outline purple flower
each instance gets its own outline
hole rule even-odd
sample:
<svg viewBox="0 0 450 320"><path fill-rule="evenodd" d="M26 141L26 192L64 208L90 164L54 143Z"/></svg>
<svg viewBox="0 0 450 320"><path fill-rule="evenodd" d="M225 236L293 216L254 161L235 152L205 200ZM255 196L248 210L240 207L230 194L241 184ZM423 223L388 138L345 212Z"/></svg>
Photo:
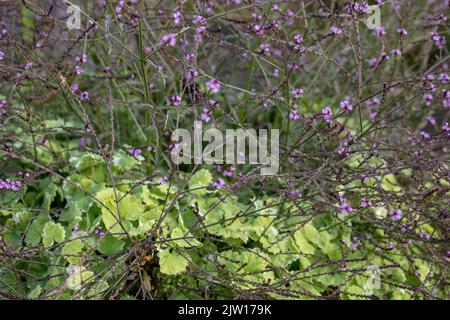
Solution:
<svg viewBox="0 0 450 320"><path fill-rule="evenodd" d="M75 60L78 62L88 63L87 62L87 57L84 53L82 56L76 56Z"/></svg>
<svg viewBox="0 0 450 320"><path fill-rule="evenodd" d="M389 60L390 58L388 54L384 51L382 51L380 55L380 59L383 60Z"/></svg>
<svg viewBox="0 0 450 320"><path fill-rule="evenodd" d="M164 176L162 177L160 177L159 182L160 184L164 184L168 182L168 178Z"/></svg>
<svg viewBox="0 0 450 320"><path fill-rule="evenodd" d="M199 24L197 23L204 24L206 23L206 20L203 16L199 15L196 14L192 20L193 25L194 24Z"/></svg>
<svg viewBox="0 0 450 320"><path fill-rule="evenodd" d="M362 198L361 203L361 207L365 208L370 206L372 205L371 201L366 199L367 198Z"/></svg>
<svg viewBox="0 0 450 320"><path fill-rule="evenodd" d="M7 103L7 100L3 99L1 100L0 101L0 109L5 107Z"/></svg>
<svg viewBox="0 0 450 320"><path fill-rule="evenodd" d="M336 35L338 35L342 33L342 29L338 28L340 27L332 26L330 30L330 33Z"/></svg>
<svg viewBox="0 0 450 320"><path fill-rule="evenodd" d="M285 195L288 199L292 200L296 199L300 197L300 192L296 190L290 190L286 192L285 191Z"/></svg>
<svg viewBox="0 0 450 320"><path fill-rule="evenodd" d="M212 93L214 93L214 94L219 92L221 86L219 82L217 80L213 79L205 83L208 86Z"/></svg>
<svg viewBox="0 0 450 320"><path fill-rule="evenodd" d="M85 91L81 93L79 97L80 100L82 101L89 100L89 95L87 91Z"/></svg>
<svg viewBox="0 0 450 320"><path fill-rule="evenodd" d="M72 232L74 236L75 235L76 235L79 229L79 224L76 224L73 228Z"/></svg>
<svg viewBox="0 0 450 320"><path fill-rule="evenodd" d="M444 90L443 93L442 103L444 108L449 108L450 106L450 91L448 90Z"/></svg>
<svg viewBox="0 0 450 320"><path fill-rule="evenodd" d="M430 138L430 135L424 131L421 131L420 134L421 135L424 140L425 138L425 140Z"/></svg>
<svg viewBox="0 0 450 320"><path fill-rule="evenodd" d="M400 220L402 217L402 211L399 209L395 210L390 210L388 213L388 214L394 222L395 221Z"/></svg>
<svg viewBox="0 0 450 320"><path fill-rule="evenodd" d="M340 102L340 108L346 111L348 111L348 112L353 110L353 107L348 100L343 100L345 101Z"/></svg>
<svg viewBox="0 0 450 320"><path fill-rule="evenodd" d="M294 97L295 98L297 99L301 97L301 96L304 92L304 90L300 88L295 88L297 89L293 89L292 92L291 92Z"/></svg>
<svg viewBox="0 0 450 320"><path fill-rule="evenodd" d="M23 186L22 182L18 180L16 181L9 179L4 180L0 179L0 190L18 191L23 188Z"/></svg>
<svg viewBox="0 0 450 320"><path fill-rule="evenodd" d="M300 118L298 114L298 110L294 109L292 109L289 114L289 119L294 120L299 120Z"/></svg>
<svg viewBox="0 0 450 320"><path fill-rule="evenodd" d="M151 46L149 46L145 48L144 51L146 54L150 54L153 50Z"/></svg>
<svg viewBox="0 0 450 320"><path fill-rule="evenodd" d="M408 33L406 29L402 28L399 28L395 31L398 33L402 36L406 36Z"/></svg>
<svg viewBox="0 0 450 320"><path fill-rule="evenodd" d="M275 68L273 73L274 77L279 77L279 69Z"/></svg>
<svg viewBox="0 0 450 320"><path fill-rule="evenodd" d="M345 215L353 211L353 209L350 204L349 204L346 202L342 202L340 205L340 210L341 214Z"/></svg>
<svg viewBox="0 0 450 320"><path fill-rule="evenodd" d="M446 43L446 39L445 36L441 36L436 32L431 32L430 35L432 39L435 43L435 44L439 49L443 49L444 48Z"/></svg>
<svg viewBox="0 0 450 320"><path fill-rule="evenodd" d="M225 185L225 183L224 179L220 178L219 177L215 183L214 182L214 187L218 190L223 189Z"/></svg>
<svg viewBox="0 0 450 320"><path fill-rule="evenodd" d="M444 84L450 81L450 78L448 74L449 73L443 72L439 74L438 80L442 82Z"/></svg>
<svg viewBox="0 0 450 320"><path fill-rule="evenodd" d="M195 68L193 68L189 70L186 74L186 77L189 81L189 79L193 79L197 77L198 75L198 70Z"/></svg>
<svg viewBox="0 0 450 320"><path fill-rule="evenodd" d="M352 6L354 11L357 12L363 13L367 13L369 8L368 4L365 2L359 3L357 2L352 4L354 5Z"/></svg>
<svg viewBox="0 0 450 320"><path fill-rule="evenodd" d="M25 70L28 70L32 68L33 64L32 62L27 62L24 67Z"/></svg>
<svg viewBox="0 0 450 320"><path fill-rule="evenodd" d="M175 11L177 12L173 13L172 18L174 19L174 23L177 24L179 24L181 20L182 16L181 12L179 11Z"/></svg>
<svg viewBox="0 0 450 320"><path fill-rule="evenodd" d="M139 158L142 154L142 153L141 149L137 148L133 148L131 152L132 156L136 158Z"/></svg>
<svg viewBox="0 0 450 320"><path fill-rule="evenodd" d="M298 44L302 43L303 42L303 38L300 34L296 34L294 37L295 42Z"/></svg>
<svg viewBox="0 0 450 320"><path fill-rule="evenodd" d="M423 98L425 101L426 106L430 106L432 102L433 98L434 97L430 94L425 94L424 93Z"/></svg>
<svg viewBox="0 0 450 320"><path fill-rule="evenodd" d="M203 111L201 115L201 119L206 122L208 123L211 119L212 118L212 114L211 110L207 108L203 108Z"/></svg>
<svg viewBox="0 0 450 320"><path fill-rule="evenodd" d="M232 165L229 169L224 171L223 174L225 176L232 177L235 170L235 167L233 166Z"/></svg>
<svg viewBox="0 0 450 320"><path fill-rule="evenodd" d="M341 214L345 215L353 211L353 209L350 204L348 204L347 200L344 196L344 194L343 192L339 192L338 197L339 197L340 205L340 210Z"/></svg>
<svg viewBox="0 0 450 320"><path fill-rule="evenodd" d="M385 31L384 27L377 27L373 29L374 34L375 34L380 37L386 35L386 31Z"/></svg>
<svg viewBox="0 0 450 320"><path fill-rule="evenodd" d="M85 137L82 137L80 140L80 146L85 146L89 143L89 139Z"/></svg>
<svg viewBox="0 0 450 320"><path fill-rule="evenodd" d="M436 123L435 117L434 119L432 116L427 116L427 119L430 124L435 125Z"/></svg>
<svg viewBox="0 0 450 320"><path fill-rule="evenodd" d="M5 55L4 52L0 51L0 61L3 60Z"/></svg>
<svg viewBox="0 0 450 320"><path fill-rule="evenodd" d="M181 97L179 96L171 96L169 99L170 102L172 106L179 107L181 104Z"/></svg>
<svg viewBox="0 0 450 320"><path fill-rule="evenodd" d="M75 70L77 74L77 75L81 75L85 72L84 71L81 66L77 66L76 65Z"/></svg>
<svg viewBox="0 0 450 320"><path fill-rule="evenodd" d="M449 130L450 132L450 127L448 122L446 122L442 127L443 130L448 132Z"/></svg>
<svg viewBox="0 0 450 320"><path fill-rule="evenodd" d="M299 67L298 66L296 63L291 63L293 64L289 64L288 67L289 70L292 71L298 70Z"/></svg>
<svg viewBox="0 0 450 320"><path fill-rule="evenodd" d="M401 56L402 53L401 52L399 49L393 49L391 52L391 54L399 56Z"/></svg>
<svg viewBox="0 0 450 320"><path fill-rule="evenodd" d="M76 93L79 89L79 85L77 83L73 83L71 86L71 91L72 93Z"/></svg>
<svg viewBox="0 0 450 320"><path fill-rule="evenodd" d="M176 38L175 34L171 33L169 34L167 34L162 37L160 43L161 46L168 45L172 47L174 47L176 44Z"/></svg>
<svg viewBox="0 0 450 320"><path fill-rule="evenodd" d="M351 248L355 249L359 247L360 245L360 241L358 237L354 236L353 238L352 236L353 241L350 245Z"/></svg>
<svg viewBox="0 0 450 320"><path fill-rule="evenodd" d="M100 225L98 228L96 228L95 232L94 230L95 234L96 234L100 237L106 236L105 235L104 231L103 233L102 230L103 229Z"/></svg>
<svg viewBox="0 0 450 320"><path fill-rule="evenodd" d="M270 45L265 43L261 43L263 44L260 44L259 48L261 51L261 53L270 54Z"/></svg>
<svg viewBox="0 0 450 320"><path fill-rule="evenodd" d="M330 107L324 107L326 108L322 109L321 114L325 122L330 123L331 123L333 115L332 116L332 111Z"/></svg>
<svg viewBox="0 0 450 320"><path fill-rule="evenodd" d="M427 234L425 230L422 229L420 232L419 237L423 239L429 240L431 238L430 235Z"/></svg>

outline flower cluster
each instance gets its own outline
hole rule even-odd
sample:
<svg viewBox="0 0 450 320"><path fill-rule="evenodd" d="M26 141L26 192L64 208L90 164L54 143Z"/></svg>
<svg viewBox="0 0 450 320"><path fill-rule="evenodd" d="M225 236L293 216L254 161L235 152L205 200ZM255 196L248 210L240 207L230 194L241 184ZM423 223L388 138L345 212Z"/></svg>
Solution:
<svg viewBox="0 0 450 320"><path fill-rule="evenodd" d="M24 186L22 182L18 180L14 181L15 180L8 179L4 180L0 179L0 190L4 190L17 191L21 190Z"/></svg>

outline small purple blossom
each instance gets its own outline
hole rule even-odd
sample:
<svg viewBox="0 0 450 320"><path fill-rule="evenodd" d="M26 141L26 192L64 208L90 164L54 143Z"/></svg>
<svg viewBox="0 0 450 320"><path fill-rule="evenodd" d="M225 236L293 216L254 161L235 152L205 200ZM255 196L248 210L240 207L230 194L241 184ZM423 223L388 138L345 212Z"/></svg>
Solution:
<svg viewBox="0 0 450 320"><path fill-rule="evenodd" d="M340 108L344 110L349 112L353 110L353 107L348 100L345 100L340 102Z"/></svg>
<svg viewBox="0 0 450 320"><path fill-rule="evenodd" d="M219 92L221 86L219 82L215 79L211 79L210 81L206 82L207 87L208 86L212 93L214 93L214 94Z"/></svg>
<svg viewBox="0 0 450 320"><path fill-rule="evenodd" d="M292 92L291 92L295 99L299 99L304 92L304 90L300 88L295 88L297 89L293 89Z"/></svg>
<svg viewBox="0 0 450 320"><path fill-rule="evenodd" d="M333 116L332 111L330 107L324 107L326 108L322 109L321 114L325 122L330 123L331 123L332 119Z"/></svg>
<svg viewBox="0 0 450 320"><path fill-rule="evenodd" d="M299 69L298 65L295 63L291 63L293 64L290 64L289 63L288 68L290 71L294 71Z"/></svg>
<svg viewBox="0 0 450 320"><path fill-rule="evenodd" d="M424 94L423 97L424 101L425 99L425 104L426 106L430 106L432 102L433 98L433 96L432 95L428 93L429 94Z"/></svg>
<svg viewBox="0 0 450 320"><path fill-rule="evenodd" d="M232 165L229 169L224 171L223 174L225 176L232 177L234 172L235 172L236 168L233 166Z"/></svg>
<svg viewBox="0 0 450 320"><path fill-rule="evenodd" d="M399 28L395 31L398 33L402 36L406 36L408 33L406 29L402 28Z"/></svg>
<svg viewBox="0 0 450 320"><path fill-rule="evenodd" d="M422 229L420 232L419 237L423 239L429 240L431 237L430 235L426 233L426 231Z"/></svg>
<svg viewBox="0 0 450 320"><path fill-rule="evenodd" d="M342 29L338 28L340 27L332 26L330 30L330 33L334 35L338 35L342 33Z"/></svg>
<svg viewBox="0 0 450 320"><path fill-rule="evenodd" d="M450 127L448 122L446 122L442 127L443 130L448 132L449 130L450 132Z"/></svg>
<svg viewBox="0 0 450 320"><path fill-rule="evenodd" d="M182 16L181 12L180 11L176 11L176 12L172 14L172 18L173 18L175 24L179 24L181 20Z"/></svg>
<svg viewBox="0 0 450 320"><path fill-rule="evenodd" d="M298 110L294 109L292 109L289 114L289 119L294 120L299 120L300 118L298 114Z"/></svg>
<svg viewBox="0 0 450 320"><path fill-rule="evenodd" d="M301 44L303 42L303 38L300 34L296 34L294 37L294 39L297 44Z"/></svg>
<svg viewBox="0 0 450 320"><path fill-rule="evenodd" d="M77 75L82 75L84 72L83 68L80 66L76 66L75 69Z"/></svg>
<svg viewBox="0 0 450 320"><path fill-rule="evenodd" d="M195 68L193 68L189 70L186 74L186 77L189 81L189 79L193 79L197 77L198 75L199 74L197 69Z"/></svg>
<svg viewBox="0 0 450 320"><path fill-rule="evenodd" d="M450 77L447 72L443 72L439 74L438 80L442 82L441 83L445 84L446 83L450 81Z"/></svg>
<svg viewBox="0 0 450 320"><path fill-rule="evenodd" d="M207 123L210 121L211 121L212 117L212 111L208 108L203 108L203 111L201 115L201 119Z"/></svg>
<svg viewBox="0 0 450 320"><path fill-rule="evenodd" d="M153 49L151 46L149 46L144 49L145 54L149 54L152 53Z"/></svg>
<svg viewBox="0 0 450 320"><path fill-rule="evenodd" d="M443 107L447 109L448 108L450 108L450 90L444 90L443 92L442 103Z"/></svg>
<svg viewBox="0 0 450 320"><path fill-rule="evenodd" d="M344 194L343 192L339 192L338 197L339 197L340 205L340 210L341 214L345 215L353 211L353 209L349 203L348 204L346 197L345 199Z"/></svg>
<svg viewBox="0 0 450 320"><path fill-rule="evenodd" d="M89 95L87 91L85 91L81 93L79 97L80 100L82 101L89 100Z"/></svg>
<svg viewBox="0 0 450 320"><path fill-rule="evenodd" d="M203 16L199 15L196 14L192 20L192 23L195 24L204 24L206 23L206 19Z"/></svg>
<svg viewBox="0 0 450 320"><path fill-rule="evenodd" d="M22 182L18 180L16 181L9 179L4 180L0 179L0 190L18 191L23 188L23 186Z"/></svg>
<svg viewBox="0 0 450 320"><path fill-rule="evenodd" d="M436 32L431 32L430 34L431 38L434 42L436 46L438 49L442 49L444 48L446 43L446 39L445 36L441 36Z"/></svg>
<svg viewBox="0 0 450 320"><path fill-rule="evenodd" d="M75 224L75 225L72 230L72 234L75 235L77 235L77 233L79 229L79 224Z"/></svg>
<svg viewBox="0 0 450 320"><path fill-rule="evenodd" d="M402 211L399 209L395 210L390 210L388 213L388 214L394 222L395 221L400 220L402 217Z"/></svg>
<svg viewBox="0 0 450 320"><path fill-rule="evenodd" d="M381 61L385 60L389 60L390 58L388 54L384 51L383 50L380 54L380 57Z"/></svg>
<svg viewBox="0 0 450 320"><path fill-rule="evenodd" d="M392 51L391 49L391 54L395 55L396 56L401 56L402 54L400 50L398 49L393 49Z"/></svg>
<svg viewBox="0 0 450 320"><path fill-rule="evenodd" d="M84 53L82 56L76 56L75 60L78 62L87 63L87 57Z"/></svg>
<svg viewBox="0 0 450 320"><path fill-rule="evenodd" d="M372 205L371 201L366 199L367 198L362 198L361 201L361 207L365 208L368 207L372 206Z"/></svg>
<svg viewBox="0 0 450 320"><path fill-rule="evenodd" d="M160 45L163 46L168 45L172 47L174 47L176 44L176 38L175 34L171 33L170 33L163 36L160 41Z"/></svg>
<svg viewBox="0 0 450 320"><path fill-rule="evenodd" d="M30 70L32 68L33 64L32 62L27 62L24 67L25 70Z"/></svg>
<svg viewBox="0 0 450 320"><path fill-rule="evenodd" d="M139 158L142 154L142 153L141 149L137 148L133 148L131 152L132 156L136 158Z"/></svg>
<svg viewBox="0 0 450 320"><path fill-rule="evenodd" d="M220 178L219 177L215 183L214 182L214 187L218 190L223 189L225 185L225 183L224 179Z"/></svg>
<svg viewBox="0 0 450 320"><path fill-rule="evenodd" d="M181 97L179 96L171 96L169 99L170 102L172 106L179 107L181 104Z"/></svg>
<svg viewBox="0 0 450 320"><path fill-rule="evenodd" d="M71 86L71 91L72 93L76 93L79 89L79 87L78 83L73 83Z"/></svg>
<svg viewBox="0 0 450 320"><path fill-rule="evenodd" d="M423 137L422 138L426 140L430 138L430 136L427 132L423 131L422 130L419 134Z"/></svg>
<svg viewBox="0 0 450 320"><path fill-rule="evenodd" d="M384 36L385 34L386 36L386 32L384 28L385 27L376 27L376 29L375 27L373 31L374 33L374 34L380 37Z"/></svg>

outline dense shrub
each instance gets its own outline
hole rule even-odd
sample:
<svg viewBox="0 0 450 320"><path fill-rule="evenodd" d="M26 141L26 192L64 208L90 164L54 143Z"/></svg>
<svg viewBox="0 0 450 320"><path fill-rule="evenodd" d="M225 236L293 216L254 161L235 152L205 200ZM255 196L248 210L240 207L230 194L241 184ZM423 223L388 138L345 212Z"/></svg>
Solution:
<svg viewBox="0 0 450 320"><path fill-rule="evenodd" d="M378 1L381 25L370 29L376 13L363 1L252 1L248 0L188 1L44 1L32 0L1 5L0 31L0 298L14 299L447 299L449 255L449 140L448 1ZM178 128L192 130L194 121L201 121L204 128L231 129L280 129L280 167L277 175L260 175L260 164L174 164L170 153L177 145L171 134ZM81 29L68 29L74 11L66 11L73 3L81 7Z"/></svg>

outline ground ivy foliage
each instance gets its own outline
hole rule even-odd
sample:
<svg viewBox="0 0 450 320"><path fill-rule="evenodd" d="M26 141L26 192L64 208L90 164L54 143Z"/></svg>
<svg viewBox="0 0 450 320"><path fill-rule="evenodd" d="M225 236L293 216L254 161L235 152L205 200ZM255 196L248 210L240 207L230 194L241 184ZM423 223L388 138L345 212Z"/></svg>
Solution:
<svg viewBox="0 0 450 320"><path fill-rule="evenodd" d="M154 177L136 186L132 179L121 176L124 171L139 172L139 160L122 151L114 153L111 163L105 163L102 157L89 153L72 154L69 161L74 168L64 179L46 178L17 193L6 192L0 201L15 210L1 210L1 218L5 223L4 242L19 255L22 250L42 249L42 254L29 263L21 261L14 266L27 278L35 278L24 287L17 287L16 275L6 268L0 267L1 280L32 298L46 297L65 298L92 298L109 296L119 280L126 284L131 281L133 272L140 274L145 271L145 282L148 287L158 286L155 293L173 298L187 297L172 286L173 282L183 283L185 287L209 286L217 279L228 279L227 285L220 288L220 282L216 282L216 289L231 298L234 290L260 290L265 287L273 288L266 297L275 298L283 297L283 288L287 287L300 293L303 299L313 299L340 286L339 297L346 299L358 299L389 294L391 298L410 299L412 293L389 283L407 283L413 287L435 271L425 262L419 259L412 261L392 250L379 254L375 246L353 245L354 229L366 230L369 226L357 217L337 215L335 210L308 219L300 213L315 206L314 200L288 201L283 197L266 196L254 198L244 204L235 194L213 188L213 176L209 170L203 169L190 176L180 175L179 180L188 182L175 186ZM400 192L391 176L385 176L382 181L384 187L393 192ZM369 207L375 218L386 217L386 209L382 207ZM383 230L373 230L373 238L383 240ZM369 261L378 273L363 268ZM136 256L143 251L144 262L136 262ZM346 264L337 270L333 261L339 261ZM145 239L154 239L154 246L146 245ZM116 176L112 186L108 171ZM202 280L192 277L192 273L202 274ZM374 275L384 281L380 285Z"/></svg>

